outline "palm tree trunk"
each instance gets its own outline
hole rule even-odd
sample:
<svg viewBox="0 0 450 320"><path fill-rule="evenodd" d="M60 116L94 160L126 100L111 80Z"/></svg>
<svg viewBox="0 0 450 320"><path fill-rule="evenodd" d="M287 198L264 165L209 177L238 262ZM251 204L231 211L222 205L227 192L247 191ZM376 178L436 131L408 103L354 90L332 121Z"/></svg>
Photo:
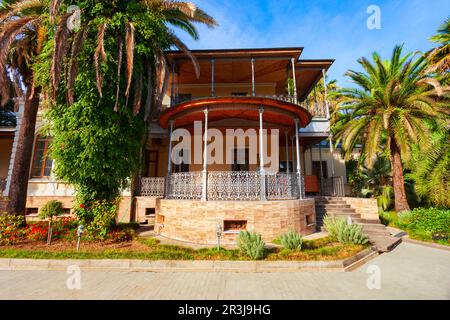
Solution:
<svg viewBox="0 0 450 320"><path fill-rule="evenodd" d="M396 212L407 211L411 210L407 201L404 183L403 169L402 164L400 150L396 144L395 139L391 138L390 141L390 151L391 153L390 158L393 178L393 182L395 209Z"/></svg>
<svg viewBox="0 0 450 320"><path fill-rule="evenodd" d="M37 115L39 104L40 88L33 88L30 84L27 89L26 97L23 114L15 156L12 173L9 195L9 202L7 208L8 214L25 215L28 182L31 163L32 152L35 134L35 128ZM34 95L30 97L31 93Z"/></svg>

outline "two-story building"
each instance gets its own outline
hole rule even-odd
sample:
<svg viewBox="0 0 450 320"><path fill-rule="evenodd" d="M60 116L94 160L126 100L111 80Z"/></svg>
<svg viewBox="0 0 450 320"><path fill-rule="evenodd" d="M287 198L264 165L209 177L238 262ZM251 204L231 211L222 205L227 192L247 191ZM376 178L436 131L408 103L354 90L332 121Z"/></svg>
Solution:
<svg viewBox="0 0 450 320"><path fill-rule="evenodd" d="M162 110L155 116L150 128L141 183L138 197L131 199L129 190L125 190L117 219L123 221L136 220L142 222L155 215L155 231L164 236L183 241L210 244L215 242L215 231L218 226L223 230L225 243L235 241L236 234L242 229L255 230L269 241L290 228L308 235L316 230L313 195L344 196L346 180L345 163L329 143L330 122L328 106L308 98L316 84L321 81L334 61L329 59L307 60L301 59L303 48L270 48L265 49L201 50L192 51L200 66L200 73L198 77L190 59L183 52L173 51L167 53L170 69L169 83ZM53 162L47 152L51 138L38 135L43 120L39 115L35 144L28 185L27 215L31 217L50 199L59 199L69 211L72 207L74 189L52 176ZM5 196L10 192L9 185L21 116L20 109L17 113L17 127L0 127L0 171L1 187Z"/></svg>

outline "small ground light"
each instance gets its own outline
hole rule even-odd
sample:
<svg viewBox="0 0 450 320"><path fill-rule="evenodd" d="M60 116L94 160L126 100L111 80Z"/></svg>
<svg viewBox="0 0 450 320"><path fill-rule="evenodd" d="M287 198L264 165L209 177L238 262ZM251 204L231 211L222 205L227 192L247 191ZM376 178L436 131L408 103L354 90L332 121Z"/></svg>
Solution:
<svg viewBox="0 0 450 320"><path fill-rule="evenodd" d="M81 250L80 249L81 237L84 232L85 228L84 225L79 225L77 229L77 251Z"/></svg>

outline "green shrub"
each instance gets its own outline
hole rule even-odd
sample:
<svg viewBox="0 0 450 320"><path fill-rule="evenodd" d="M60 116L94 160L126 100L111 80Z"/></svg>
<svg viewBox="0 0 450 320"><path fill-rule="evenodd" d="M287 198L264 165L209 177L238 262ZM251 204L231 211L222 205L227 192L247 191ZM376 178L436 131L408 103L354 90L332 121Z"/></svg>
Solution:
<svg viewBox="0 0 450 320"><path fill-rule="evenodd" d="M12 244L18 241L22 238L23 234L21 227L23 226L24 222L24 217L20 215L16 216L17 215L11 215L5 212L0 213L0 245L7 244Z"/></svg>
<svg viewBox="0 0 450 320"><path fill-rule="evenodd" d="M49 201L40 209L39 216L40 219L48 219L52 220L55 217L59 216L63 214L63 205L60 201L54 200L50 200L52 201Z"/></svg>
<svg viewBox="0 0 450 320"><path fill-rule="evenodd" d="M344 244L364 244L368 243L368 238L363 231L362 226L355 224L348 224L347 220L343 218L338 218L327 216L324 219L324 225L325 229L330 233L330 237Z"/></svg>
<svg viewBox="0 0 450 320"><path fill-rule="evenodd" d="M260 234L253 233L246 231L241 231L237 239L237 244L241 252L247 255L251 258L255 260L262 259L265 254L265 243L262 239Z"/></svg>
<svg viewBox="0 0 450 320"><path fill-rule="evenodd" d="M403 211L398 213L398 218L397 222L400 226L404 225L403 226L409 225L412 222L413 218L413 212L411 211Z"/></svg>
<svg viewBox="0 0 450 320"><path fill-rule="evenodd" d="M108 234L114 227L116 223L115 219L118 207L118 201L111 202L102 200L93 203L89 209L92 213L93 219L88 225L86 229L93 237L101 240L105 240L107 238Z"/></svg>
<svg viewBox="0 0 450 320"><path fill-rule="evenodd" d="M63 214L63 204L59 201L55 200L51 200L46 203L41 209L39 213L39 218L44 219L48 219L47 243L49 245L51 244L53 232L52 221L54 217L57 217Z"/></svg>
<svg viewBox="0 0 450 320"><path fill-rule="evenodd" d="M301 250L303 240L300 234L297 232L293 230L289 230L288 232L280 236L280 242L282 246L286 249L297 250Z"/></svg>
<svg viewBox="0 0 450 320"><path fill-rule="evenodd" d="M410 212L410 219L408 224L410 228L420 229L430 233L430 234L437 233L450 233L450 210L441 209L433 208L417 208Z"/></svg>

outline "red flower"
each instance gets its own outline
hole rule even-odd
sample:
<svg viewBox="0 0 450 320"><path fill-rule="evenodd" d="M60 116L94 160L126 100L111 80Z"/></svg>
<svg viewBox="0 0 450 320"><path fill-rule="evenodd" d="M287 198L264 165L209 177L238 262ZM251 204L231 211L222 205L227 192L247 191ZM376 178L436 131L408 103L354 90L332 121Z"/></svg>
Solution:
<svg viewBox="0 0 450 320"><path fill-rule="evenodd" d="M80 204L80 208L84 209L85 207L85 205L84 204Z"/></svg>

